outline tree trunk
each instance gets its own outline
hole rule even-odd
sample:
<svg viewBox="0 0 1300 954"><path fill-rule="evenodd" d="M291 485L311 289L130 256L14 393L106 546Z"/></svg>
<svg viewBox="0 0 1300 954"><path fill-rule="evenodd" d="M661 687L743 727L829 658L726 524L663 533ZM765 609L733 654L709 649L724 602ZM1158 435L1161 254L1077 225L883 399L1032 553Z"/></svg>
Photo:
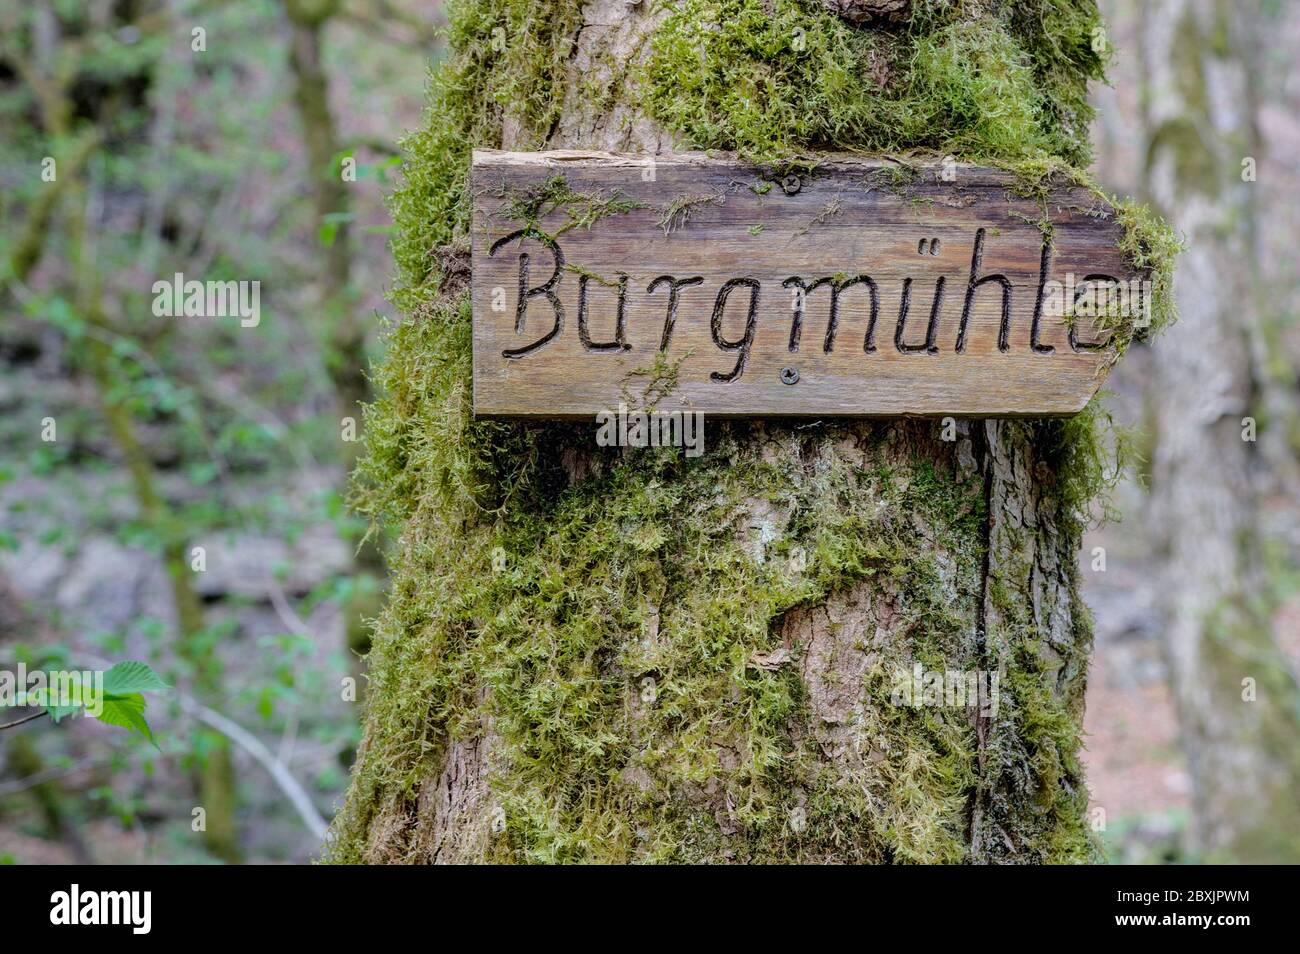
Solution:
<svg viewBox="0 0 1300 954"><path fill-rule="evenodd" d="M948 441L941 422L708 423L708 453L690 462L671 451L596 449L591 427L473 422L468 410L468 322L463 263L467 147L609 149L650 155L685 146L876 150L912 145L976 157L1028 155L1041 143L1072 142L1070 159L1087 158L1077 135L1087 77L1101 70L1087 42L1096 11L1081 3L1061 37L1054 4L1034 12L928 12L903 25L862 5L852 25L813 2L681 2L665 8L605 0L582 4L461 3L452 11L453 58L434 87L430 128L408 140L407 185L393 203L403 235L395 250L407 278L396 299L409 316L394 332L356 497L361 510L402 527L389 603L376 629L363 747L327 853L334 861L720 861L1045 862L1094 858L1078 751L1091 625L1076 588L1082 508L1097 478L1094 412L1067 422L961 421ZM996 675L997 708L908 704L895 690L919 666L926 672ZM935 121L903 142L876 112L907 94ZM699 41L701 72L738 67L754 88L708 87L672 64ZM953 104L982 96L993 65L1035 64L972 113ZM942 83L907 74L930 44L954 54ZM1029 128L997 126L1042 89L1041 75L1059 79ZM840 65L854 80L862 89L816 89ZM756 126L745 115L771 108Z"/></svg>
<svg viewBox="0 0 1300 954"><path fill-rule="evenodd" d="M1247 75L1231 20L1264 15L1212 0L1165 0L1150 7L1145 53L1150 69L1152 126L1148 157L1151 196L1185 234L1188 248L1174 285L1181 319L1164 343L1156 366L1156 441L1153 462L1151 518L1156 537L1163 549L1164 649L1194 790L1194 850L1209 859L1263 862L1300 861L1300 760L1294 744L1300 733L1300 698L1292 675L1270 632L1266 578L1261 566L1253 472L1256 446L1248 430L1255 394L1250 335L1251 269L1222 267L1249 258L1249 183L1242 182L1240 144L1248 141L1249 117L1241 114Z"/></svg>
<svg viewBox="0 0 1300 954"><path fill-rule="evenodd" d="M316 224L322 229L333 220L333 236L324 249L320 275L321 340L324 362L339 401L342 418L355 418L361 405L370 398L365 326L357 312L351 285L351 202L337 157L341 147L329 101L329 78L325 68L323 37L326 26L341 8L340 0L282 0L290 28L290 69L294 79L294 100L299 116ZM386 568L378 540L366 539L355 552L356 584L345 611L346 623L344 642L353 676L361 686L362 671L356 660L370 649L369 619L377 613ZM344 468L352 469L358 445L352 441L339 442Z"/></svg>
<svg viewBox="0 0 1300 954"><path fill-rule="evenodd" d="M294 79L294 100L298 113L307 160L313 209L320 229L332 222L332 238L323 250L320 291L323 326L321 330L326 367L345 415L355 415L358 405L370 397L366 376L365 325L359 320L350 288L350 201L337 158L340 146L329 102L329 84L324 62L323 29L340 8L339 0L283 0L290 27L289 65Z"/></svg>

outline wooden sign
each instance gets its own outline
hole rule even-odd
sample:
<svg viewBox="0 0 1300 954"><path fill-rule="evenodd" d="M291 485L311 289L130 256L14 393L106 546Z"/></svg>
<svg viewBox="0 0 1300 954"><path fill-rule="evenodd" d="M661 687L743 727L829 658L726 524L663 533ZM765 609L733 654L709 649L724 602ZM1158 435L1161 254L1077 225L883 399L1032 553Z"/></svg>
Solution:
<svg viewBox="0 0 1300 954"><path fill-rule="evenodd" d="M1117 250L1121 230L1110 208L1085 188L1055 187L1044 199L1019 196L1009 173L967 165L937 166L915 173L881 160L834 159L796 175L774 178L755 167L696 154L642 157L585 152L519 153L476 151L473 160L472 278L474 407L477 415L543 418L589 417L619 404L729 416L1062 415L1079 411L1096 391L1109 365L1105 312L1147 307L1142 283Z"/></svg>

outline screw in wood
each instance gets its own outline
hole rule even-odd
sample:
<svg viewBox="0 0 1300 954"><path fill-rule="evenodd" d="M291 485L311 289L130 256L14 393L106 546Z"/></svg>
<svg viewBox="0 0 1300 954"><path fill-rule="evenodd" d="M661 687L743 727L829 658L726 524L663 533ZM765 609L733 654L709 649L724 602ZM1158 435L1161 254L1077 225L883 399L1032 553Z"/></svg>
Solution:
<svg viewBox="0 0 1300 954"><path fill-rule="evenodd" d="M787 195L796 195L801 189L801 179L796 175L791 174L784 177L780 183L783 192Z"/></svg>
<svg viewBox="0 0 1300 954"><path fill-rule="evenodd" d="M780 373L780 378L783 383L787 385L792 385L798 382L799 378L799 374L797 370L791 367L784 367Z"/></svg>

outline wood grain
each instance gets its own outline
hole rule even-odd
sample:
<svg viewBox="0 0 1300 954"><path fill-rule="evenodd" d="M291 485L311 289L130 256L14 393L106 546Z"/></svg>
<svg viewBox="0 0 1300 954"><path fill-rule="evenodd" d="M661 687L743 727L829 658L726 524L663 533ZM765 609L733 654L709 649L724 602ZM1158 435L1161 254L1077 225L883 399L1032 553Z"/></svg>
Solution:
<svg viewBox="0 0 1300 954"><path fill-rule="evenodd" d="M1110 363L1106 335L1091 317L1074 318L1074 339L1060 303L1112 295L1101 282L1140 282L1117 248L1121 230L1110 207L1080 186L1053 187L1045 200L1017 196L1007 172L961 164L909 174L890 162L852 158L826 160L810 171L776 180L757 167L698 154L640 157L584 152L515 153L475 151L473 162L472 276L474 408L479 416L582 419L620 404L730 416L1050 416L1077 413L1097 390Z"/></svg>

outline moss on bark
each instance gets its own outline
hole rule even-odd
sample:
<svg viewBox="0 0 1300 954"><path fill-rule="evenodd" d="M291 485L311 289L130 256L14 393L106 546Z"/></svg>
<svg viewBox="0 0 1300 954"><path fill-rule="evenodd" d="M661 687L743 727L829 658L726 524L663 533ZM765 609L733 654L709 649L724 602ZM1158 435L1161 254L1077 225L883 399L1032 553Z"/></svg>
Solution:
<svg viewBox="0 0 1300 954"><path fill-rule="evenodd" d="M914 422L797 426L774 422L710 426L710 450L694 461L672 450L596 451L587 428L472 420L469 301L434 251L466 246L470 148L553 146L568 95L576 89L604 114L651 121L681 145L725 149L765 162L809 162L825 149L954 156L1017 167L1029 181L1088 159L1086 83L1103 68L1092 39L1101 22L1090 0L915 5L911 18L886 30L851 26L810 0L692 0L656 6L634 48L604 53L603 69L570 70L584 22L582 3L458 2L450 6L452 56L433 78L427 125L407 140L406 182L393 199L402 282L394 298L407 317L392 328L356 482L355 506L399 535L390 600L376 625L364 744L326 855L332 860L622 861L626 860L1067 861L1092 857L1078 749L1090 625L1076 594L1074 558L1088 505L1115 475L1103 414L1094 408L1069 422L962 424L960 440L944 442L933 425ZM985 719L960 708L890 705L892 680L918 663L931 670L993 669L1002 674L1001 710ZM1163 268L1172 246L1161 228L1128 209L1133 257Z"/></svg>

